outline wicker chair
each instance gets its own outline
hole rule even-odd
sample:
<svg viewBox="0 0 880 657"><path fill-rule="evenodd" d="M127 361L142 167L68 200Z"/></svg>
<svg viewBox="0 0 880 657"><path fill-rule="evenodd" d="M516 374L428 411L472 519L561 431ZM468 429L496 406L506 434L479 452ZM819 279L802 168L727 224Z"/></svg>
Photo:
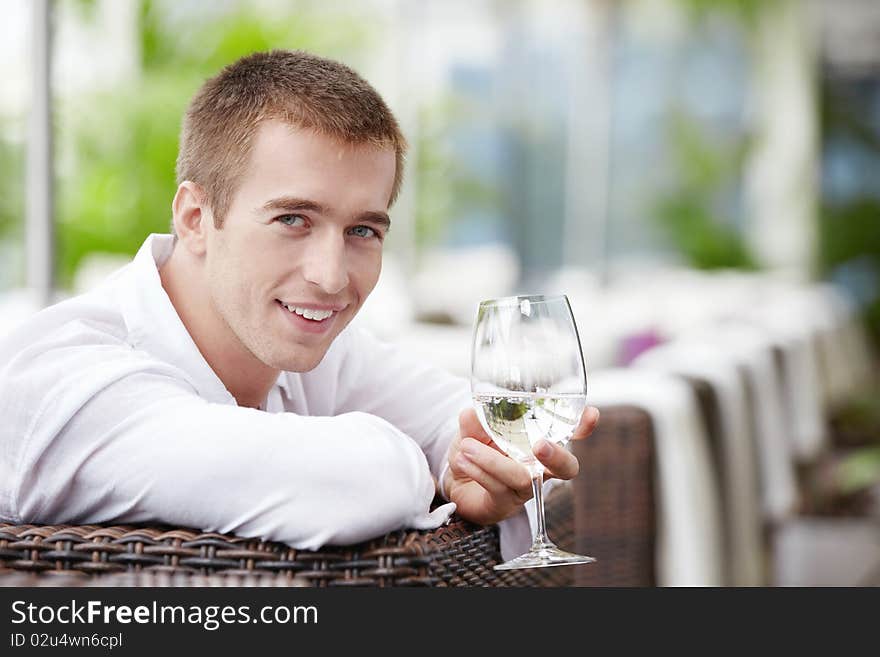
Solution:
<svg viewBox="0 0 880 657"><path fill-rule="evenodd" d="M585 566L495 572L492 567L501 560L497 527L479 527L454 516L450 523L432 531L398 531L354 546L327 546L317 551L298 550L279 543L165 526L19 525L0 523L0 586L380 586L649 586L654 584L654 443L650 416L635 407L602 408L602 422L592 437L573 446L581 462L581 473L574 481L556 486L546 501L549 532L562 547L596 556L597 563Z"/></svg>

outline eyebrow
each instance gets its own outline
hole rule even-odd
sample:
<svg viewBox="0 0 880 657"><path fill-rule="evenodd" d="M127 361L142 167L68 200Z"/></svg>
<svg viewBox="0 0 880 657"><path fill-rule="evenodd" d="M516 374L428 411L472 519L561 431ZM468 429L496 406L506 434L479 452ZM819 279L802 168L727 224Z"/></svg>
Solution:
<svg viewBox="0 0 880 657"><path fill-rule="evenodd" d="M261 208L265 211L279 211L292 212L308 211L320 214L330 214L327 207L315 201L288 196L284 196L267 201ZM387 213L380 211L365 211L355 216L355 222L367 222L384 227L387 232L391 226L391 219Z"/></svg>

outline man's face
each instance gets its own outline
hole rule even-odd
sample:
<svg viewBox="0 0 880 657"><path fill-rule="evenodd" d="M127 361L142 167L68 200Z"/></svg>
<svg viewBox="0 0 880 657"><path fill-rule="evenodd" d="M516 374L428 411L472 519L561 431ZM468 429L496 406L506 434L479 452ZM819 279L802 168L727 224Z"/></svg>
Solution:
<svg viewBox="0 0 880 657"><path fill-rule="evenodd" d="M319 364L334 338L352 319L374 287L380 274L383 240L388 227L387 209L395 175L395 151L347 144L275 121L262 122L254 138L251 162L220 229L207 225L206 282L212 306L246 349L267 366L286 371L309 371Z"/></svg>

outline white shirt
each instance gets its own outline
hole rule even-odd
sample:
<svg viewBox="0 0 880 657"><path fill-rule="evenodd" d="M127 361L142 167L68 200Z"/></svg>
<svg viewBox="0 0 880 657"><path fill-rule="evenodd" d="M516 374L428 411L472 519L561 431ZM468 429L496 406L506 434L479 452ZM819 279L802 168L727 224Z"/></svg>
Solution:
<svg viewBox="0 0 880 657"><path fill-rule="evenodd" d="M282 372L261 410L240 407L201 355L161 285L158 270L173 250L171 235L151 235L130 263L93 291L40 311L0 343L0 518L15 522L56 523L161 522L284 542L301 549L366 540L403 527L430 529L443 523L455 508L449 503L428 514L435 490L433 476L441 476L450 442L457 433L457 414L471 403L467 382L414 360L352 326L340 333L317 368L307 373ZM525 512L501 524L504 558L526 551L531 533Z"/></svg>

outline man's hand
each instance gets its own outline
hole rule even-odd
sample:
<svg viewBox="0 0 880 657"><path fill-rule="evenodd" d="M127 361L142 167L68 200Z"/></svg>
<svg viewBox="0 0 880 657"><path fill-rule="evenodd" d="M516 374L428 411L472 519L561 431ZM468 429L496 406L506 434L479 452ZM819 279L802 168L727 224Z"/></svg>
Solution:
<svg viewBox="0 0 880 657"><path fill-rule="evenodd" d="M525 466L509 457L498 448L482 427L473 408L461 412L459 419L459 434L449 447L449 466L444 479L444 488L450 500L457 504L457 512L465 519L481 524L492 524L513 515L533 494L530 474ZM542 439L535 445L533 453L546 468L544 478L571 479L577 475L579 468L577 459L563 446ZM583 413L571 439L578 440L588 437L596 427L599 417L598 409L589 406Z"/></svg>

